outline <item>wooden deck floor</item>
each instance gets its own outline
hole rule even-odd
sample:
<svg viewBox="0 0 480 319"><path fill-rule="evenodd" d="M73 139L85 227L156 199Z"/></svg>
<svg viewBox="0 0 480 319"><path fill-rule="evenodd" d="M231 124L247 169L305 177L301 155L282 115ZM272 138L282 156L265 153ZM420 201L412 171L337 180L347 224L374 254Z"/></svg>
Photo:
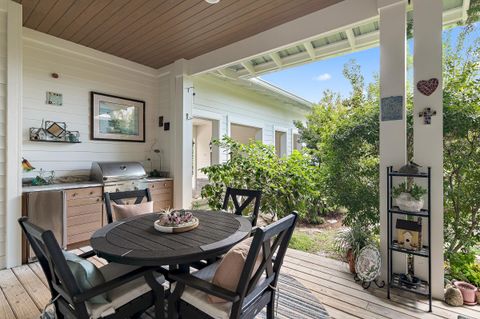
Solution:
<svg viewBox="0 0 480 319"><path fill-rule="evenodd" d="M362 318L368 319L379 318L391 318L395 319L414 318L457 318L460 314L468 318L480 318L480 306L454 308L435 300L433 313L426 313L427 301L406 299L408 295L394 295L392 302L386 299L386 289L373 289L365 290L353 280L347 269L346 264L330 259L294 250L289 250L284 265L282 272L293 277L311 291L314 296L322 303L332 317L337 319ZM0 319L27 319L38 318L41 310L50 298L45 278L39 265L36 263L0 271ZM95 258L94 263L101 265L103 261ZM279 317L291 317L282 315L279 310ZM152 318L147 314L144 318Z"/></svg>

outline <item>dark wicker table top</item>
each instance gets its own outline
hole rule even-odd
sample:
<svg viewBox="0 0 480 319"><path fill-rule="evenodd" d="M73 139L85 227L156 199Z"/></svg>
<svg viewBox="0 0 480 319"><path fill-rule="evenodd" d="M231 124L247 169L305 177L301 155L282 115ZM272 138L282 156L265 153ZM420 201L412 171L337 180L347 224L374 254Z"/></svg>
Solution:
<svg viewBox="0 0 480 319"><path fill-rule="evenodd" d="M169 233L162 233L155 230L153 224L159 218L157 213L143 215L112 223L95 232L91 239L91 246L97 254L111 262L143 266L152 266L186 264L205 259L213 258L226 252L234 245L248 236L252 228L249 219L228 213L215 211L191 211L199 220L199 226L195 229L188 232L175 234Z"/></svg>

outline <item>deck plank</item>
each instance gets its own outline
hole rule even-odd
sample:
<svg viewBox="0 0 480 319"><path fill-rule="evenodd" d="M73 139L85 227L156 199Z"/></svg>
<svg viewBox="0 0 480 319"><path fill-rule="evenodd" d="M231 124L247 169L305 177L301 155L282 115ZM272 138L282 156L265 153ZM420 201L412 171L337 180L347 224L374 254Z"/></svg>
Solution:
<svg viewBox="0 0 480 319"><path fill-rule="evenodd" d="M43 270L38 262L36 262L28 265L32 271L33 271L46 287L48 287L48 282L44 273Z"/></svg>
<svg viewBox="0 0 480 319"><path fill-rule="evenodd" d="M22 285L35 303L40 312L44 307L50 301L51 295L50 291L31 269L28 265L24 265L12 269L17 278Z"/></svg>
<svg viewBox="0 0 480 319"><path fill-rule="evenodd" d="M8 269L0 271L0 287L3 292L15 315L17 319L26 319L39 318L40 312L34 302L26 291L22 285L18 280L12 270Z"/></svg>
<svg viewBox="0 0 480 319"><path fill-rule="evenodd" d="M15 319L15 316L2 290L0 288L0 318L7 319Z"/></svg>

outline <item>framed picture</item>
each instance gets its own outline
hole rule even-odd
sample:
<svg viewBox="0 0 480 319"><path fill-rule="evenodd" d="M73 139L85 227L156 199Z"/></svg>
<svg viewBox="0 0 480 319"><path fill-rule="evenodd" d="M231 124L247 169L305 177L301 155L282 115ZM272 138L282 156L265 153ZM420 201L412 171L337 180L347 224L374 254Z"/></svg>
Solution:
<svg viewBox="0 0 480 319"><path fill-rule="evenodd" d="M116 96L95 92L91 92L91 139L96 140L125 141L136 142L145 142L145 102L143 101Z"/></svg>

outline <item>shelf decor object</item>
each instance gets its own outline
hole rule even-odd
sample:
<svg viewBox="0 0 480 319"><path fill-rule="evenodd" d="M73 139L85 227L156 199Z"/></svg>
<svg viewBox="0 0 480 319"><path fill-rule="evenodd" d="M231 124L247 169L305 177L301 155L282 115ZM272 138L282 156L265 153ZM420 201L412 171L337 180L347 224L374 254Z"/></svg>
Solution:
<svg viewBox="0 0 480 319"><path fill-rule="evenodd" d="M95 92L91 92L91 139L96 140L122 141L127 142L145 142L145 102L138 100L111 95Z"/></svg>
<svg viewBox="0 0 480 319"><path fill-rule="evenodd" d="M387 246L387 269L388 273L387 280L387 295L390 300L391 289L398 289L429 297L429 312L432 312L431 273L431 210L431 169L429 166L426 173L415 169L403 169L396 172L391 165L387 170ZM404 210L394 204L393 189L394 179L401 178L410 180L419 179L427 180L426 208L415 211ZM408 255L409 265L408 273L403 274L393 273L393 256L394 252ZM424 280L419 278L414 275L413 266L413 260L415 257L428 259L428 280ZM421 223L425 223L428 231L427 236L422 236L421 229ZM394 217L399 217L394 224ZM395 233L397 235L395 240L394 238ZM404 219L400 219L403 215Z"/></svg>
<svg viewBox="0 0 480 319"><path fill-rule="evenodd" d="M385 281L378 282L378 276L380 275L381 265L381 256L379 251L377 247L373 245L367 245L361 249L356 259L355 264L355 281L361 281L361 284L364 289L368 289L373 281L377 287L381 288L385 286Z"/></svg>
<svg viewBox="0 0 480 319"><path fill-rule="evenodd" d="M67 124L64 122L46 121L42 120L42 124L41 127L37 128L34 127L30 128L29 133L30 141L41 142L67 143L80 143L80 133L77 131L71 131L67 130Z"/></svg>

